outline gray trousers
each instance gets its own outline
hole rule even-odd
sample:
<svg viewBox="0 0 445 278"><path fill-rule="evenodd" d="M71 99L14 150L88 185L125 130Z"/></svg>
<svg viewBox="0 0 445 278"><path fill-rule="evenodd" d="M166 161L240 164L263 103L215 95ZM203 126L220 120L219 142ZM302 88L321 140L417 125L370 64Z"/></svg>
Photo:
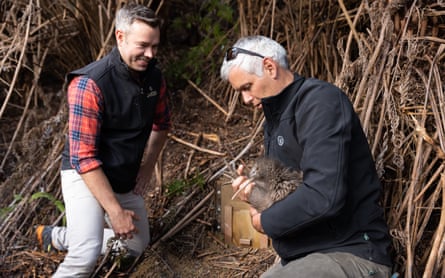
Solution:
<svg viewBox="0 0 445 278"><path fill-rule="evenodd" d="M335 252L333 253L314 253L302 258L294 260L283 266L282 266L280 262L273 266L260 276L263 278L277 277L282 278L298 277L305 278L311 277L324 278L357 278L362 277L383 278L387 278L391 277L391 270L388 266L377 264L371 261L366 260L348 253Z"/></svg>

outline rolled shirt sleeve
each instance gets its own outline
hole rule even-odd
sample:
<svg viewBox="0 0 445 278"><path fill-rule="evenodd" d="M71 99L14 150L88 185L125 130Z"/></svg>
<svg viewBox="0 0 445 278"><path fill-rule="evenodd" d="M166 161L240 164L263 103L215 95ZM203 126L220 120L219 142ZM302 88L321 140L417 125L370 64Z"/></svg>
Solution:
<svg viewBox="0 0 445 278"><path fill-rule="evenodd" d="M70 164L81 174L100 167L102 163L98 156L99 149L98 147L104 106L104 102L102 94L94 81L84 76L78 76L72 80L68 88L69 124Z"/></svg>

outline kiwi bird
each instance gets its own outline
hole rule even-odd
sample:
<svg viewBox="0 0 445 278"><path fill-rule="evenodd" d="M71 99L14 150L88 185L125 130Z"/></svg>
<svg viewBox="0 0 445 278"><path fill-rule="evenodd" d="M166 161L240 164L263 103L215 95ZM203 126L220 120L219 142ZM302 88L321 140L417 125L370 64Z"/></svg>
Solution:
<svg viewBox="0 0 445 278"><path fill-rule="evenodd" d="M240 185L239 190L233 195L232 200L247 184L254 183L254 185L247 201L259 212L261 212L269 207L276 202L284 199L287 195L296 190L303 180L303 175L301 171L296 171L282 165L282 163L277 160L264 157L256 159L252 167L247 176L248 177L247 181Z"/></svg>

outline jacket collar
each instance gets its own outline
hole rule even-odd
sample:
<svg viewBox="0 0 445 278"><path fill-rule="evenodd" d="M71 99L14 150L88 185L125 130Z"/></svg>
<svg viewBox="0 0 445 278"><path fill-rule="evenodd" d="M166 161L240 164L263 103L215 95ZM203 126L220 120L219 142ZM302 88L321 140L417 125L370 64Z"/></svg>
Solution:
<svg viewBox="0 0 445 278"><path fill-rule="evenodd" d="M262 108L267 121L278 120L280 116L289 103L291 99L294 95L303 82L304 78L298 74L294 74L294 80L277 95L265 98L262 99Z"/></svg>
<svg viewBox="0 0 445 278"><path fill-rule="evenodd" d="M128 79L131 78L131 70L128 66L123 60L117 47L115 46L110 53L111 59L117 70L123 76ZM147 68L141 75L141 80L145 80L148 76L148 75L152 68L156 65L157 61L154 57L153 59L151 59Z"/></svg>

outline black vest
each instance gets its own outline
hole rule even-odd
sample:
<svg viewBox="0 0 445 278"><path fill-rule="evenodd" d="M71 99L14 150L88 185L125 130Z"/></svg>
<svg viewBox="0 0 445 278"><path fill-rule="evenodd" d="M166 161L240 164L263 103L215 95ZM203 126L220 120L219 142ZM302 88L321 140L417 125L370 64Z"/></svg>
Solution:
<svg viewBox="0 0 445 278"><path fill-rule="evenodd" d="M131 191L134 187L146 143L151 132L156 105L158 101L162 82L162 76L160 71L155 65L155 60L152 61L144 73L140 84L131 76L128 67L121 59L118 51L116 47L107 56L67 75L67 85L75 76L85 75L95 81L104 97L104 110L98 145L99 151L99 159L102 163L102 168L114 191L118 193L125 193ZM67 140L63 153L62 169L72 169L69 152L69 140Z"/></svg>

